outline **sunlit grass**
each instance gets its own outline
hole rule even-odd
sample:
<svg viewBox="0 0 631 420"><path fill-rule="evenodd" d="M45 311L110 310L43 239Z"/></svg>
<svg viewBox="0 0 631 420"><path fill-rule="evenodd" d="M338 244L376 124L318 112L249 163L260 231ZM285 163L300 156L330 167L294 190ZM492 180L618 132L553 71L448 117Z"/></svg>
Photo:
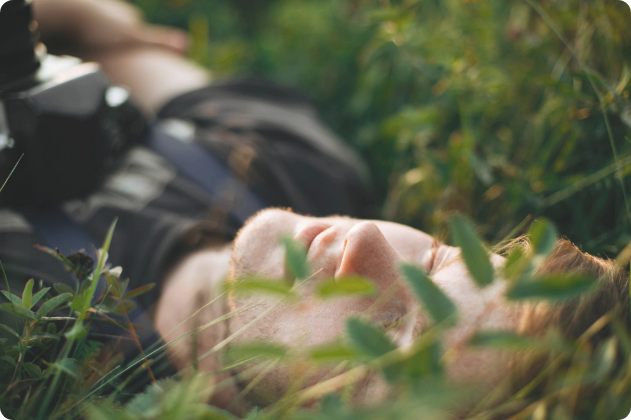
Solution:
<svg viewBox="0 0 631 420"><path fill-rule="evenodd" d="M471 252L467 262L481 288L495 280L481 255L531 229L535 254L546 255L557 230L594 254L619 256L620 266L630 264L629 201L625 179L631 172L631 117L629 53L631 46L628 7L618 0L494 1L395 1L365 2L326 0L261 2L263 12L248 15L246 2L192 0L168 2L137 0L152 20L189 28L192 36L191 57L223 77L260 76L290 84L312 95L327 122L367 160L374 178L383 217L441 235L460 229L453 239ZM233 415L204 405L210 396L239 382L246 383L229 409L250 412L249 418L326 419L430 418L434 420L454 418L452 401L464 399L471 390L445 382L443 370L451 355L432 358L429 349L440 343L454 310L439 290L430 289L423 273L409 267L405 271L421 299L433 293L437 298L425 304L436 323L405 349L385 347L379 356L361 351L363 334L387 344L387 332L369 326L368 317L389 299L391 290L381 295L363 317L348 322L344 336L329 345L331 355L311 349L265 349L251 345L252 354L230 361L218 372L198 372L194 362L171 380L159 380L130 400L128 385L163 361L152 358L200 332L257 306L242 307L183 333L167 343L156 343L137 359L123 364L115 359L103 362L96 374L92 362L99 350L83 335L105 306L91 307L96 281L88 282L84 298L60 305L60 316L33 319L12 301L3 312L9 317L0 348L0 400L4 414L22 419L232 419ZM613 307L578 339L569 343L553 330L534 341L508 335L478 335L470 345L511 347L527 353L541 348L549 352L546 366L513 395L504 395L510 377L457 417L471 419L616 419L631 405L631 337ZM237 281L174 328L174 332L232 291L268 290L276 302L243 327L197 356L195 362L227 352L236 339L281 304L300 304L296 288L310 279L301 272L270 287L257 279ZM590 279L565 279L566 288L546 297L545 286L520 283L538 255L517 255L506 270L515 282L508 296L520 300L528 294L551 300L579 295L588 288ZM271 370L280 365L298 373L286 394L270 406L257 408L250 397ZM370 408L353 405L357 384L373 374L388 377L395 391L390 399ZM357 278L345 285L328 284L321 297L371 290ZM614 335L600 347L590 348L589 338L608 326ZM331 367L324 380L305 387L308 374L322 366ZM109 243L107 239L92 279L109 270L105 260ZM468 215L477 229L463 223L450 218L455 210ZM240 374L215 384L215 376L239 367ZM426 367L410 366L407 361L424 352ZM548 220L538 232L531 224L545 216ZM292 265L307 270L296 251ZM53 318L64 323L60 330L50 327ZM42 303L60 295L49 290Z"/></svg>

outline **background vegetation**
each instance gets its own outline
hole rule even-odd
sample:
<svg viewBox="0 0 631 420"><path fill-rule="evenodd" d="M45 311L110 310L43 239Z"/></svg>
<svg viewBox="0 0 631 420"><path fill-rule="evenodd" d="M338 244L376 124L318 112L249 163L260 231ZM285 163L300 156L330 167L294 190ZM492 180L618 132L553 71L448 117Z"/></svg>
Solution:
<svg viewBox="0 0 631 420"><path fill-rule="evenodd" d="M529 220L544 216L554 221L535 224L529 229L535 245L531 253L514 254L504 275L512 282L508 298L553 300L574 297L590 288L594 280L583 277L546 278L534 283L530 274L552 247L556 229L592 253L614 256L629 243L629 174L631 167L631 105L629 98L630 8L618 0L480 0L373 0L136 0L151 21L179 26L191 31L191 58L213 70L217 78L261 77L292 85L312 97L328 124L363 155L372 170L384 217L440 234L451 232L453 240L474 258L466 263L481 288L494 281L473 225L452 213L457 210L473 219L484 239L491 244L526 231ZM0 325L8 338L0 338L0 404L5 415L23 419L233 419L231 415L203 404L212 389L208 377L192 368L172 379L158 381L136 395L132 379L148 370L144 358L122 367L119 359L101 357L98 343L85 335L94 321L105 322L131 309L130 298L146 290L127 291L119 270L106 264L107 238L94 269L54 254L84 281L77 290L61 287L49 289L30 281L23 290L3 293L7 301L0 308L15 317L15 324ZM471 399L472 389L447 386L442 377L441 334L457 315L453 305L418 268L403 265L402 270L435 322L407 352L397 348L383 332L359 317L347 320L347 334L338 344L297 353L287 348L262 345L233 350L234 364L258 359L250 375L254 382L272 365L281 362L300 370L308 363L338 366L352 385L353 375L378 370L400 391L398 399L367 410L354 410L348 403L352 390L329 396L330 384L316 390L318 396L325 396L315 410L300 410L300 403L308 397L298 387L270 408L251 410L248 419L454 419L453 402ZM470 345L543 350L553 364L512 396L491 393L464 417L472 419L620 419L631 404L631 337L610 313L576 342L568 342L553 329L537 341L508 334L478 334ZM320 292L323 299L346 294L371 293L371 283L362 278L336 284L324 282ZM263 290L285 300L292 297L299 285L266 284L250 280L236 286L244 291ZM286 242L288 263L299 279L307 276L308 268L295 243ZM607 323L616 334L594 349L589 338ZM106 275L110 286L92 306L98 275Z"/></svg>
<svg viewBox="0 0 631 420"><path fill-rule="evenodd" d="M499 241L529 215L550 217L561 233L590 252L612 256L629 241L628 216L623 179L629 173L631 110L629 88L631 39L629 6L618 0L521 0L501 1L449 0L249 0L136 0L151 21L189 28L193 39L191 57L212 70L218 78L259 77L294 86L312 97L328 124L363 155L370 166L383 206L383 216L434 233L443 233L449 211L457 210L472 216L489 242Z"/></svg>

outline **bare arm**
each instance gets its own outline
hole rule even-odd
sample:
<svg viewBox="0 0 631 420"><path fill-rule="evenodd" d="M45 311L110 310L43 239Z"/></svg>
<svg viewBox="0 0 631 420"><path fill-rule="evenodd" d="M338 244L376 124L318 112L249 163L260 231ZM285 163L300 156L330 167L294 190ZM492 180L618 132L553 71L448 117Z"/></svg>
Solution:
<svg viewBox="0 0 631 420"><path fill-rule="evenodd" d="M33 6L35 18L38 22L40 31L45 42L63 39L66 43L65 47L78 55L100 51L142 46L153 46L177 53L185 52L187 45L187 35L178 29L149 24L145 22L139 9L127 3L117 0L33 0Z"/></svg>
<svg viewBox="0 0 631 420"><path fill-rule="evenodd" d="M207 85L211 79L209 72L186 60L180 55L186 50L187 40L186 34L177 29L147 24L138 9L125 2L117 0L33 0L35 18L38 22L43 41L51 46L53 53L75 55L85 60L99 62L114 83L128 87L136 101L149 113L154 112L167 101L175 96Z"/></svg>

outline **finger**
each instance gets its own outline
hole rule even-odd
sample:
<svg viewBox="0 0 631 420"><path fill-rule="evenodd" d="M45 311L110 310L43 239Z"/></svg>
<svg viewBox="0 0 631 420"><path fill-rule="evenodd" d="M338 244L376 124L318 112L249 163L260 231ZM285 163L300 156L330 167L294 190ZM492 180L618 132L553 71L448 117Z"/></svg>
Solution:
<svg viewBox="0 0 631 420"><path fill-rule="evenodd" d="M150 26L145 26L140 32L138 36L138 41L141 43L165 48L170 50L179 54L183 54L187 51L188 45L188 36L185 31L165 26L152 25Z"/></svg>

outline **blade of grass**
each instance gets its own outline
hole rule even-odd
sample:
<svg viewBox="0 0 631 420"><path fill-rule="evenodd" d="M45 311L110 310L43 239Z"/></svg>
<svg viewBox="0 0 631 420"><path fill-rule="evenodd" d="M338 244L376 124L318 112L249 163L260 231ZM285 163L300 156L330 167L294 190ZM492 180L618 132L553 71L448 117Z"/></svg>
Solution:
<svg viewBox="0 0 631 420"><path fill-rule="evenodd" d="M492 252L496 252L507 242L514 238L517 233L533 218L532 214L529 214L516 226L500 241L492 248Z"/></svg>
<svg viewBox="0 0 631 420"><path fill-rule="evenodd" d="M92 274L92 283L91 283L86 296L83 302L83 307L81 313L81 319L86 314L92 302L101 273L105 264L105 259L108 253L112 238L118 220L116 217L110 226L100 253L97 265Z"/></svg>
<svg viewBox="0 0 631 420"><path fill-rule="evenodd" d="M50 420L61 418L67 413L74 409L89 398L118 378L141 363L144 359L138 357L133 361L120 372L110 379L84 396L64 411L51 418ZM151 357L173 343L192 333L192 331L187 331L156 349L146 355L147 359ZM207 327L230 318L231 317L249 310L256 305L252 306L242 310L234 311L205 324Z"/></svg>
<svg viewBox="0 0 631 420"><path fill-rule="evenodd" d="M609 118L605 109L605 103L602 95L600 91L597 87L587 66L566 39L558 27L549 15L539 4L536 0L523 0L528 4L539 14L570 52L577 61L580 67L584 72L596 94L601 108L614 158L617 168L619 181L622 189L627 215L627 223L631 218L631 211L623 177L622 176L622 168L610 123Z"/></svg>
<svg viewBox="0 0 631 420"><path fill-rule="evenodd" d="M49 417L46 412L51 402L54 395L57 390L57 385L62 373L61 369L57 369L53 377L51 384L41 405L38 413L36 418L39 420L47 420ZM57 360L59 362L67 358L69 354L72 347L73 339L69 339L64 345Z"/></svg>
<svg viewBox="0 0 631 420"><path fill-rule="evenodd" d="M16 163L8 176L1 187L0 188L0 192L1 192L9 180L20 162L24 155L25 154L22 154Z"/></svg>
<svg viewBox="0 0 631 420"><path fill-rule="evenodd" d="M554 193L543 200L540 205L543 208L552 206L568 198L572 195L610 175L619 170L619 168L631 163L631 157L627 155L620 163L616 162L592 174L574 182L569 186L560 191Z"/></svg>
<svg viewBox="0 0 631 420"><path fill-rule="evenodd" d="M186 332L169 342L164 344L162 340L158 340L146 349L145 353L149 353L146 357L150 357L174 342L192 333L192 330ZM201 311L209 306L229 292L234 289L234 286L227 289L195 312L190 316L171 329L165 336L169 335L175 331L181 326L198 315ZM224 320L229 319L229 314L227 314L198 328L204 329ZM135 358L130 364L119 376L127 372L131 368L138 364L139 360ZM242 311L235 313L238 314L251 309L257 305L254 305ZM177 354L184 349L180 349L174 354ZM160 345L161 342L163 345L156 349L156 346ZM154 365L158 360L153 360Z"/></svg>
<svg viewBox="0 0 631 420"><path fill-rule="evenodd" d="M20 365L19 360L16 364L11 380L7 388L3 394L3 398L8 391L12 389L14 380L18 371L19 365ZM8 290L9 294L11 293L9 283L6 274L5 270L1 261L0 262L0 267L2 271L4 280ZM16 332L19 332L19 326L17 320L17 316L15 312L15 305L12 299L11 302L14 316L14 320L16 324Z"/></svg>
<svg viewBox="0 0 631 420"><path fill-rule="evenodd" d="M10 287L6 273L1 260L0 261L0 268L2 271L3 276L5 283L7 287L7 292L11 293ZM13 309L14 314L14 318L16 325L16 331L19 331L19 326L17 320L17 316L15 313L15 309L13 301L11 301L11 302Z"/></svg>
<svg viewBox="0 0 631 420"><path fill-rule="evenodd" d="M223 348L246 330L249 328L278 306L281 303L289 296L284 296L258 316L247 324L232 334L216 345L210 350L204 354L199 358L200 361L209 356L215 353ZM316 272L293 288L296 289L300 287L319 273L323 269L321 269Z"/></svg>
<svg viewBox="0 0 631 420"><path fill-rule="evenodd" d="M245 388L238 394L226 408L227 411L229 411L233 408L235 404L252 391L267 375L278 363L281 360L278 358L270 361L267 365L255 378L251 380Z"/></svg>

